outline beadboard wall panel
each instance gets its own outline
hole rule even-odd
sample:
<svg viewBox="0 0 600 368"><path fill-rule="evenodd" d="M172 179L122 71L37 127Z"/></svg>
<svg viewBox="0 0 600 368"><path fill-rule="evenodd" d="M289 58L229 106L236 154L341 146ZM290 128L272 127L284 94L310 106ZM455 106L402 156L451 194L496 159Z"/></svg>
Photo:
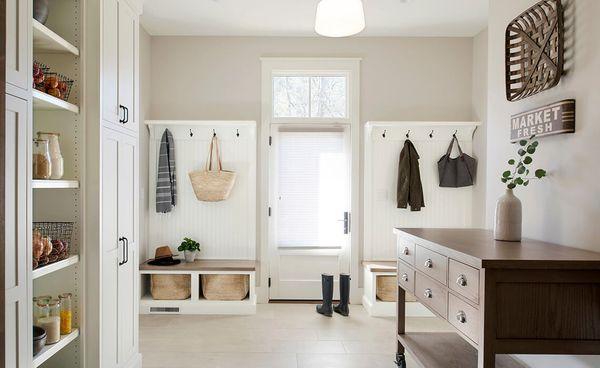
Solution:
<svg viewBox="0 0 600 368"><path fill-rule="evenodd" d="M186 121L152 122L146 121L150 128L149 157L149 211L148 256L152 257L156 248L163 245L169 245L174 253L184 237L189 237L198 241L201 247L200 258L207 259L256 259L256 124L252 122L196 122ZM197 200L188 176L189 171L203 170L208 153L208 148L214 132L218 136L224 170L236 171L237 179L229 199L219 202L202 202ZM157 164L161 137L166 127L173 133L175 145L177 189L177 204L170 213L156 213L155 199Z"/></svg>
<svg viewBox="0 0 600 368"><path fill-rule="evenodd" d="M470 122L368 122L365 127L365 160L364 229L365 235L363 259L369 261L396 260L396 239L391 230L395 227L426 227L463 228L472 226L473 187L457 188L439 188L439 177L437 169L437 162L445 153L455 131L463 151L472 156L472 137L478 123ZM397 209L397 194L398 162L407 132L420 157L419 161L425 204L421 211L411 211L410 206L406 209ZM458 154L455 146L453 157Z"/></svg>

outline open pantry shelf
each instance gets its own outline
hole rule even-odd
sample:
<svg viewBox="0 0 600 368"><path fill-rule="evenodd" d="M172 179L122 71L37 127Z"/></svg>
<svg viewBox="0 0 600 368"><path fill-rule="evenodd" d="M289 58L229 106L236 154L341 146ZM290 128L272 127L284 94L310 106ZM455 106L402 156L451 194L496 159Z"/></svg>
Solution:
<svg viewBox="0 0 600 368"><path fill-rule="evenodd" d="M33 180L32 185L33 189L79 189L79 181L75 180Z"/></svg>
<svg viewBox="0 0 600 368"><path fill-rule="evenodd" d="M78 263L79 261L79 255L71 255L70 257L61 261L56 262L48 265L42 266L34 270L33 271L33 279L36 279L54 272Z"/></svg>
<svg viewBox="0 0 600 368"><path fill-rule="evenodd" d="M33 50L37 53L65 53L72 54L79 57L79 49L41 23L34 19L33 20Z"/></svg>
<svg viewBox="0 0 600 368"><path fill-rule="evenodd" d="M32 367L36 368L40 366L54 355L65 347L79 336L79 329L74 329L70 334L61 336L60 341L54 344L45 346L40 353L34 357Z"/></svg>
<svg viewBox="0 0 600 368"><path fill-rule="evenodd" d="M50 95L35 89L33 91L33 106L34 110L48 110L69 111L78 114L79 112L79 107L75 105Z"/></svg>

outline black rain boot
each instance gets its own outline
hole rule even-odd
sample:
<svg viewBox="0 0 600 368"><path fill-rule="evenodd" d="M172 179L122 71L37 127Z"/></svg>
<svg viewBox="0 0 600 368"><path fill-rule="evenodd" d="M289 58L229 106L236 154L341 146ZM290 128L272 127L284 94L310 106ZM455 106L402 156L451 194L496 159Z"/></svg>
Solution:
<svg viewBox="0 0 600 368"><path fill-rule="evenodd" d="M336 306L334 306L334 311L339 314L343 316L349 316L349 310L348 303L349 305L350 283L351 278L349 274L340 274L340 303Z"/></svg>
<svg viewBox="0 0 600 368"><path fill-rule="evenodd" d="M316 306L316 311L321 314L330 317L332 316L332 311L333 289L334 285L333 281L333 275L322 274L322 286L323 304Z"/></svg>

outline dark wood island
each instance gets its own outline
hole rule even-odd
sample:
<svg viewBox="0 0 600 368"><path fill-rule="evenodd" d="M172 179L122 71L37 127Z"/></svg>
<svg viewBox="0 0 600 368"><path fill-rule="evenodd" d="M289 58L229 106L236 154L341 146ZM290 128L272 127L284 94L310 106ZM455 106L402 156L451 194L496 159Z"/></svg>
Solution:
<svg viewBox="0 0 600 368"><path fill-rule="evenodd" d="M404 354L406 350L425 368L514 368L522 366L506 354L543 354L600 355L600 253L587 251L524 238L521 242L496 242L491 231L478 229L440 229L404 228L393 230L397 235L398 262L397 355L396 363L400 367L406 367ZM414 294L418 300L435 314L451 323L456 328L456 333L405 333L405 291Z"/></svg>

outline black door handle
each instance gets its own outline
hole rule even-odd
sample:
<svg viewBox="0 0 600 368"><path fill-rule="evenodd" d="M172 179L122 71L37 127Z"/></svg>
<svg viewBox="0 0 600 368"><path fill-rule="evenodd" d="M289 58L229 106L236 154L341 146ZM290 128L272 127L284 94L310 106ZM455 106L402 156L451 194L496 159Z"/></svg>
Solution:
<svg viewBox="0 0 600 368"><path fill-rule="evenodd" d="M124 237L120 237L119 239L119 243L122 242L123 242L123 245L122 250L123 248L122 259L124 260L120 261L119 261L118 265L121 266L125 264L126 262L126 254L125 256L126 248L126 238Z"/></svg>
<svg viewBox="0 0 600 368"><path fill-rule="evenodd" d="M129 243L128 238L124 237L126 248L125 252L126 258L124 263L128 263L129 259Z"/></svg>
<svg viewBox="0 0 600 368"><path fill-rule="evenodd" d="M123 107L125 111L125 119L124 123L128 123L129 121L129 111L127 107L125 106Z"/></svg>
<svg viewBox="0 0 600 368"><path fill-rule="evenodd" d="M123 105L119 105L119 109L123 111L123 118L121 118L121 114L119 112L119 122L121 123L125 123L125 107Z"/></svg>

